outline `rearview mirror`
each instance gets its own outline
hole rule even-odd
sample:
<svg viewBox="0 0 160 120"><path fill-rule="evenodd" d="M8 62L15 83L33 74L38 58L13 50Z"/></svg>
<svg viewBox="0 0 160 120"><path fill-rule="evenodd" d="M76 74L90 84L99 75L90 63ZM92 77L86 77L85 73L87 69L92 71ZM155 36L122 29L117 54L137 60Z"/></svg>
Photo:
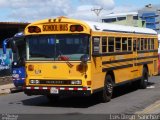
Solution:
<svg viewBox="0 0 160 120"><path fill-rule="evenodd" d="M82 63L86 63L85 64L87 63L89 59L89 55L85 54L86 55L82 55L80 59Z"/></svg>

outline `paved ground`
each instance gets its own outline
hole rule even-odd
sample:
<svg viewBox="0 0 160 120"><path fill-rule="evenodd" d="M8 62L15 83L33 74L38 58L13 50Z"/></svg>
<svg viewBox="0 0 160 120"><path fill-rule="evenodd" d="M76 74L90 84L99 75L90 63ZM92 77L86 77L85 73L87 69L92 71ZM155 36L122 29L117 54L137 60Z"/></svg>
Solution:
<svg viewBox="0 0 160 120"><path fill-rule="evenodd" d="M7 76L5 77L0 77L0 85L4 85L12 83L12 77L11 76Z"/></svg>
<svg viewBox="0 0 160 120"><path fill-rule="evenodd" d="M139 113L146 114L154 114L152 113L160 114L160 79L159 75L154 77L150 78L150 86L146 89L137 89L136 87L126 86L119 87L115 89L114 95L112 101L108 103L100 103L100 102L96 100L94 96L90 97L74 97L64 98L62 99L58 102L53 104L48 102L48 100L43 96L26 96L23 92L11 94L1 95L0 98L0 106L4 109L0 109L0 113L24 114L56 114L71 115L75 117L70 118L71 120L77 117L76 116L77 115L81 115L80 118L85 114L91 114L93 115L89 117L91 118L97 118L96 116L98 115L98 118L106 118L104 115L112 113L113 114L132 114L136 113L141 114ZM39 118L44 118L41 116L39 115ZM84 119L87 120L89 119Z"/></svg>

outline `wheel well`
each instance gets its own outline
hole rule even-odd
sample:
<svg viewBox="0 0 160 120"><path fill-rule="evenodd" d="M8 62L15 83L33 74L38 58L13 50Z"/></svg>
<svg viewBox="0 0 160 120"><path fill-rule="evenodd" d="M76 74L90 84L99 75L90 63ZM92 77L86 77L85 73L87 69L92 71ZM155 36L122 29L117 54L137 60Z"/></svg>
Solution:
<svg viewBox="0 0 160 120"><path fill-rule="evenodd" d="M146 64L142 66L144 67L142 68L146 68L148 72L148 65Z"/></svg>
<svg viewBox="0 0 160 120"><path fill-rule="evenodd" d="M108 71L106 75L110 75L114 83L115 83L115 76L113 71Z"/></svg>

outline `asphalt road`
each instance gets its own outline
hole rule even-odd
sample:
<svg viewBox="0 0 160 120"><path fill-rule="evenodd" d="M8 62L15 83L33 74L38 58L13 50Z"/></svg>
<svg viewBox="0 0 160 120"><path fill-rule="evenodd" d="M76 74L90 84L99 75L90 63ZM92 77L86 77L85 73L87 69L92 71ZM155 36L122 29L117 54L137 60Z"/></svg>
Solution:
<svg viewBox="0 0 160 120"><path fill-rule="evenodd" d="M135 112L143 110L143 109L152 104L158 100L160 100L160 76L154 76L156 77L151 77L149 80L149 84L150 86L146 89L138 89L137 87L129 86L123 86L115 88L113 98L110 102L106 103L100 103L100 102L96 100L94 96L88 97L70 97L66 98L66 97L61 99L56 103L53 104L48 101L45 96L28 96L23 93L23 92L11 94L3 95L0 96L0 112L1 114L5 113L16 114L60 114L71 115L92 114L111 114L109 113L116 114L134 114ZM91 116L95 119L96 117Z"/></svg>

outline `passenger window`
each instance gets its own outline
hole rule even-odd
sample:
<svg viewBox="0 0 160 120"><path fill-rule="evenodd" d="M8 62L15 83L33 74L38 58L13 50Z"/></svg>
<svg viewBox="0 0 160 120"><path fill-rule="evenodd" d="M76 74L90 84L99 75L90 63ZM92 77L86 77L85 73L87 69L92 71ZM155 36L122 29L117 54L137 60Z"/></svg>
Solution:
<svg viewBox="0 0 160 120"><path fill-rule="evenodd" d="M106 53L107 51L107 37L102 37L102 53Z"/></svg>
<svg viewBox="0 0 160 120"><path fill-rule="evenodd" d="M137 46L136 39L134 39L133 42L133 51L136 51L137 50Z"/></svg>
<svg viewBox="0 0 160 120"><path fill-rule="evenodd" d="M132 49L132 38L128 38L128 51L131 51Z"/></svg>
<svg viewBox="0 0 160 120"><path fill-rule="evenodd" d="M144 40L145 39L141 38L141 50L144 50Z"/></svg>
<svg viewBox="0 0 160 120"><path fill-rule="evenodd" d="M118 37L116 38L115 39L116 47L116 51L119 51L120 53L121 49L121 39L122 38Z"/></svg>
<svg viewBox="0 0 160 120"><path fill-rule="evenodd" d="M127 38L122 38L122 51L127 51L127 45L128 43Z"/></svg>
<svg viewBox="0 0 160 120"><path fill-rule="evenodd" d="M151 39L151 49L154 49L154 39Z"/></svg>
<svg viewBox="0 0 160 120"><path fill-rule="evenodd" d="M108 37L108 52L114 52L114 37Z"/></svg>
<svg viewBox="0 0 160 120"><path fill-rule="evenodd" d="M137 50L140 50L140 38L138 38L137 41Z"/></svg>
<svg viewBox="0 0 160 120"><path fill-rule="evenodd" d="M148 42L148 50L152 49L151 48L151 39L149 37Z"/></svg>
<svg viewBox="0 0 160 120"><path fill-rule="evenodd" d="M147 50L148 48L147 43L147 39L144 39L144 50Z"/></svg>

